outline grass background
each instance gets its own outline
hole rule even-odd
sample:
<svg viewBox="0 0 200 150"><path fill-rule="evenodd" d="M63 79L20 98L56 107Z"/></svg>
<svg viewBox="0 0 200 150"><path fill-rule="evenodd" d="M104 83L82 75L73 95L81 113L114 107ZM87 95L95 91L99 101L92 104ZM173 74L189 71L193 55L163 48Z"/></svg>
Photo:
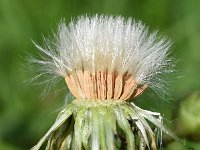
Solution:
<svg viewBox="0 0 200 150"><path fill-rule="evenodd" d="M28 149L33 146L52 124L58 112L59 108L63 105L64 97L67 93L67 89L63 82L43 97L40 96L44 87L40 86L34 86L24 81L33 77L34 73L30 71L25 58L29 54L33 54L35 50L31 40L38 42L42 40L42 33L46 36L52 35L52 30L56 30L57 25L61 18L65 18L68 23L72 18L84 14L95 14L120 15L141 20L149 26L150 30L158 29L165 35L171 38L174 42L174 53L179 61L177 68L179 78L173 79L170 86L173 92L170 100L164 101L159 99L154 95L150 97L144 96L141 98L140 107L158 111L164 114L166 124L184 140L186 145L185 147L177 142L168 142L164 145L164 149L173 150L192 148L195 149L200 149L200 112L200 96L199 92L200 86L200 15L200 1L194 0L113 0L21 0L0 0L0 149L5 150L23 150Z"/></svg>

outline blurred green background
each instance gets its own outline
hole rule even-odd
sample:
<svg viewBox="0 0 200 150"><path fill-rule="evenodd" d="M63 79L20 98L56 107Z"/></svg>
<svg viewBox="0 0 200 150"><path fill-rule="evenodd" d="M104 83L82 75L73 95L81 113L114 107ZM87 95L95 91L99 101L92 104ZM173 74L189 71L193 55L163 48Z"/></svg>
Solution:
<svg viewBox="0 0 200 150"><path fill-rule="evenodd" d="M170 87L171 91L171 99L164 101L153 96L151 97L143 96L139 105L143 108L147 108L152 110L161 112L165 118L164 122L184 141L185 146L175 141L166 141L163 146L166 150L200 149L200 78L200 1L196 0L102 0L0 0L0 150L25 150L31 147L43 136L55 119L60 107L62 107L67 90L63 80L60 85L56 87L45 96L41 96L44 87L37 85L34 86L27 82L25 82L34 76L34 70L30 71L25 57L29 54L32 54L36 51L31 40L41 43L42 39L42 33L47 37L52 35L52 30L55 31L60 19L65 18L68 23L72 18L84 14L96 14L121 15L127 17L132 17L141 20L149 26L150 30L155 29L159 29L161 33L171 38L174 42L174 53L179 61L177 68L178 70L178 78L172 80Z"/></svg>

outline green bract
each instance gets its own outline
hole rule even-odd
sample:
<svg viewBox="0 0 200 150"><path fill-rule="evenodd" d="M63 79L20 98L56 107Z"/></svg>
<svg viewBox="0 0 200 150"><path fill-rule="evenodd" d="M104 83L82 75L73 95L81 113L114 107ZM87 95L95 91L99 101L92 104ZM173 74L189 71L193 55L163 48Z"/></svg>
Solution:
<svg viewBox="0 0 200 150"><path fill-rule="evenodd" d="M110 150L117 149L122 149L126 148L130 150L135 150L137 146L142 150L146 148L156 150L158 145L158 140L162 140L162 131L176 139L173 133L164 127L162 123L162 119L159 113L152 112L144 110L136 106L132 103L119 100L96 100L90 99L86 100L82 99L75 99L62 110L59 114L54 124L41 140L30 150L38 150L46 140L48 141L46 149L74 149L78 150L85 149L87 150L92 149ZM153 132L148 122L149 121L154 124L157 129L157 132Z"/></svg>

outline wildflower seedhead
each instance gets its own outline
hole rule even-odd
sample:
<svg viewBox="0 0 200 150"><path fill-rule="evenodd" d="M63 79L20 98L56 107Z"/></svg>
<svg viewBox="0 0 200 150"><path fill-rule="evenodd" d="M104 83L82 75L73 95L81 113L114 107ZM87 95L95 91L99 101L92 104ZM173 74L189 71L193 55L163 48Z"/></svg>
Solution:
<svg viewBox="0 0 200 150"><path fill-rule="evenodd" d="M94 17L80 16L77 21L72 21L67 27L62 20L59 25L58 32L55 36L54 42L44 39L45 45L44 49L36 44L36 46L42 53L41 59L34 59L33 62L41 66L42 75L50 74L54 78L59 77L63 77L75 99L66 106L60 113L55 123L32 150L38 150L47 138L48 141L46 149L74 149L79 150L83 149L103 150L124 149L124 144L127 144L126 148L130 150L135 150L137 145L142 150L146 147L150 149L156 150L158 145L156 142L156 133L152 131L151 127L146 120L154 124L156 128L176 138L170 131L163 126L162 119L159 113L147 111L140 108L130 101L125 101L139 96L148 86L156 91L162 90L163 84L162 76L170 73L172 64L169 55L169 50L171 46L171 42L165 38L159 38L157 32L149 33L148 28L140 22L130 19L126 20L121 17L111 17L95 15ZM157 132L161 137L162 142L162 132Z"/></svg>
<svg viewBox="0 0 200 150"><path fill-rule="evenodd" d="M157 32L149 33L148 28L139 21L135 21L130 18L126 21L123 17L110 17L97 15L93 17L82 16L76 21L72 21L67 27L64 21L61 21L59 25L57 34L55 36L55 40L51 41L44 39L46 44L44 48L43 48L36 44L37 48L45 55L41 59L32 61L38 63L42 66L42 72L53 76L62 76L66 81L69 88L73 95L77 98L121 99L126 100L135 97L141 93L147 86L157 91L162 90L164 86L161 77L171 72L172 70L171 58L169 56L169 50L171 46L171 42L166 38L159 38Z"/></svg>

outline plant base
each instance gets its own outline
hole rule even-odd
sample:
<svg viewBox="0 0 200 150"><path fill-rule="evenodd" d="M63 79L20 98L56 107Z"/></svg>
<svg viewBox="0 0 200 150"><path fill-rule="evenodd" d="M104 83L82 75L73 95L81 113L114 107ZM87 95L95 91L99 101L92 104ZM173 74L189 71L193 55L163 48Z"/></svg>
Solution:
<svg viewBox="0 0 200 150"><path fill-rule="evenodd" d="M93 99L80 100L76 99L66 106L59 114L54 124L50 129L31 150L38 150L47 139L47 142L46 150L60 150L72 149L79 150L83 149L90 150L88 149L97 150L109 150L120 149L137 150L135 149L145 150L145 148L156 150L159 145L157 141L158 137L162 142L162 131L176 139L176 137L170 131L163 126L162 119L159 113L147 111L140 108L136 106L132 103L121 100L91 100ZM147 121L150 121L158 131L154 132Z"/></svg>

